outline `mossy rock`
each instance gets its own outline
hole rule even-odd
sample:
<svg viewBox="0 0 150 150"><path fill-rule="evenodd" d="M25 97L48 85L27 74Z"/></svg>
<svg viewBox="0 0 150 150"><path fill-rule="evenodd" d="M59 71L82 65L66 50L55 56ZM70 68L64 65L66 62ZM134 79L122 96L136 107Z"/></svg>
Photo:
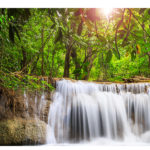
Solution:
<svg viewBox="0 0 150 150"><path fill-rule="evenodd" d="M14 118L16 119L6 120L0 121L0 145L29 145L40 144L44 144L46 141L46 129L47 125L45 122L38 119L30 118L31 119Z"/></svg>

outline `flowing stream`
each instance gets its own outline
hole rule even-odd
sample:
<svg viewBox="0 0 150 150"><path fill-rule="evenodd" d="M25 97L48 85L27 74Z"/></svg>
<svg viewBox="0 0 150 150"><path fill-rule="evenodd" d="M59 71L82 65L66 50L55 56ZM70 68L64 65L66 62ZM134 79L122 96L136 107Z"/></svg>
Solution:
<svg viewBox="0 0 150 150"><path fill-rule="evenodd" d="M110 145L117 144L129 145L134 144L150 144L150 96L148 93L150 87L149 83L122 84L98 84L89 82L85 82L81 81L74 82L67 80L62 80L56 82L56 90L52 97L52 102L49 109L47 131L47 144L65 144L63 143L72 144L106 144Z"/></svg>

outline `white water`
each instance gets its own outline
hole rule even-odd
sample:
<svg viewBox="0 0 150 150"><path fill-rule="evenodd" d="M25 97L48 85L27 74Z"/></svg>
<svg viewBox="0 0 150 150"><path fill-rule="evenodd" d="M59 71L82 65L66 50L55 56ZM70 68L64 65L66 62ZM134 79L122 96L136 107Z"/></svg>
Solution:
<svg viewBox="0 0 150 150"><path fill-rule="evenodd" d="M45 109L47 101L46 103L46 100L45 95L46 95L43 88L41 96L39 93L39 96L37 90L36 93L32 96L28 93L28 89L27 88L24 92L24 100L26 109L26 113L27 117L30 117L30 110L33 109L29 107L32 107L30 106L34 104L34 109L35 109L33 113L35 117L35 119L39 118L39 119L43 120L45 119L44 114ZM43 77L42 80L43 81L44 81ZM33 99L34 101L32 104ZM43 85L44 87L44 84Z"/></svg>
<svg viewBox="0 0 150 150"><path fill-rule="evenodd" d="M46 121L45 116L45 110L47 102L46 98L46 94L43 89L41 95L39 92L39 95L37 90L33 95L29 95L32 93L28 92L28 88L27 90L25 90L23 95L24 97L25 109L26 113L26 117L27 119L31 119L31 118L35 120L36 121L36 125L38 128L38 139L39 139L37 143L34 144L36 144L40 143L41 139L40 139L42 134L43 134L42 128L39 123L39 120ZM27 144L30 144L28 141ZM42 80L44 80L43 77Z"/></svg>
<svg viewBox="0 0 150 150"><path fill-rule="evenodd" d="M50 107L48 118L47 137L47 144L81 143L88 144L110 144L129 145L150 144L150 97L147 92L146 87L150 86L150 84L146 83L134 84L112 84L108 85L104 84L99 84L77 81L79 82L72 82L68 80L62 80L57 82L55 94L54 92L53 97L53 102Z"/></svg>

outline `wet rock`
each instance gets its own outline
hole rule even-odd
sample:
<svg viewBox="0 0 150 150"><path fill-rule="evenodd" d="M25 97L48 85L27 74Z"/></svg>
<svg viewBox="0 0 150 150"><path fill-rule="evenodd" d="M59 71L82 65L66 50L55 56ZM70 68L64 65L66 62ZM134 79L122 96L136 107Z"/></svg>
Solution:
<svg viewBox="0 0 150 150"><path fill-rule="evenodd" d="M7 117L11 118L13 117L14 109L14 95L10 92L12 91L9 91L4 88L0 87L0 120L5 118L9 118Z"/></svg>
<svg viewBox="0 0 150 150"><path fill-rule="evenodd" d="M135 83L146 82L150 82L150 78L149 78L142 76L134 76L134 77L126 79L127 78L123 78L123 81L126 83Z"/></svg>

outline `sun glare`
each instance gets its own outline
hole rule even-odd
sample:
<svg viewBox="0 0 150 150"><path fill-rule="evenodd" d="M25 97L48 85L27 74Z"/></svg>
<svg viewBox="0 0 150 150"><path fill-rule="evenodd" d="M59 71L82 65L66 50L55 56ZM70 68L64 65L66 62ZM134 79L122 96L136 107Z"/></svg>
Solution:
<svg viewBox="0 0 150 150"><path fill-rule="evenodd" d="M113 8L104 8L102 9L104 14L107 18L109 18L110 13L112 12Z"/></svg>

